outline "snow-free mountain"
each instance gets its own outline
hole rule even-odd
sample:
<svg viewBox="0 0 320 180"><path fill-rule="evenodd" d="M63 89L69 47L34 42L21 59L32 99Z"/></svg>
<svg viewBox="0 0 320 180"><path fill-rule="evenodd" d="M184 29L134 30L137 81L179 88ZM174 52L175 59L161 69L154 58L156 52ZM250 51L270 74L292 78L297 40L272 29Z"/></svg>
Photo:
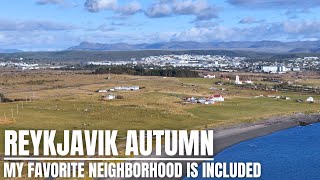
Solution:
<svg viewBox="0 0 320 180"><path fill-rule="evenodd" d="M68 50L82 50L101 51L136 50L186 50L209 49L215 49L238 50L260 51L262 52L282 52L305 53L315 53L320 52L320 41L296 41L292 42L270 41L243 41L221 42L196 42L192 41L180 42L177 41L173 42L147 43L138 44L118 43L113 44L103 43L82 42L79 45L68 48Z"/></svg>

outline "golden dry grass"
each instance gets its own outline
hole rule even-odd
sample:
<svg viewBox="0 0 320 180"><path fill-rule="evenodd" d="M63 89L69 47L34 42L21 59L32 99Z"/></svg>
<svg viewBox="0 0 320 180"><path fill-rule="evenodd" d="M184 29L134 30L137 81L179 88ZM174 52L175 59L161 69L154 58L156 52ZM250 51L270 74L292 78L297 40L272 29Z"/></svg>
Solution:
<svg viewBox="0 0 320 180"><path fill-rule="evenodd" d="M0 125L5 125L9 124L14 123L14 120L10 119L6 118L8 119L0 118Z"/></svg>
<svg viewBox="0 0 320 180"><path fill-rule="evenodd" d="M29 71L29 72L1 73L0 84L1 92L11 99L17 98L32 99L32 101L23 101L11 103L0 104L0 119L4 113L10 116L13 108L15 123L0 124L0 130L11 129L55 129L59 131L66 129L118 129L121 137L129 129L198 129L252 121L271 116L282 114L290 114L294 112L313 112L319 109L319 104L297 103L293 101L278 100L266 98L252 98L256 96L269 94L269 92L250 90L242 90L232 85L216 86L215 82L221 79L183 78L143 77L139 76L113 75L111 79L107 80L107 75L96 75L80 72L56 71ZM214 105L184 104L181 99L182 97L193 96L203 97L213 94L223 94L226 98L225 102ZM96 93L97 89L107 89L117 86L137 85L144 88L138 91L121 91L112 93L123 96L122 100L101 101L101 96L109 93ZM276 95L288 95L293 98L305 99L311 95L306 94L277 92ZM210 87L225 88L225 92L218 90L213 91L209 90ZM257 80L263 75L257 74ZM1 144L4 138L0 137ZM319 95L314 97L320 99Z"/></svg>

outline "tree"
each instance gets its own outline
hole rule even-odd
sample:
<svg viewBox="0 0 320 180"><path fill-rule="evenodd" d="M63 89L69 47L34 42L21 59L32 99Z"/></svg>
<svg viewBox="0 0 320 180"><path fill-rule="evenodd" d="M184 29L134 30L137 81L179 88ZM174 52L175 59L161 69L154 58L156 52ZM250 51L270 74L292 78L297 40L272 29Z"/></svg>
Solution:
<svg viewBox="0 0 320 180"><path fill-rule="evenodd" d="M0 103L11 102L12 102L12 100L8 98L5 97L4 94L0 93Z"/></svg>

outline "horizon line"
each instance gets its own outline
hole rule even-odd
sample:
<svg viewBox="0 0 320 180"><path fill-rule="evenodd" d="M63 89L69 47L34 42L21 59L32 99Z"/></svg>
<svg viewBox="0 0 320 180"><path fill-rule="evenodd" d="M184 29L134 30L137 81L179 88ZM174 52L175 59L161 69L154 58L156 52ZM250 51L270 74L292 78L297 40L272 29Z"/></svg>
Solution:
<svg viewBox="0 0 320 180"><path fill-rule="evenodd" d="M185 43L189 42L198 43L223 43L252 42L279 42L283 43L302 42L319 42L320 40L320 39L316 40L291 40L287 41L283 40L269 40L263 39L265 40L244 40L214 41L191 41L193 40L187 41L168 41L148 42L135 43L127 42L111 42L113 43L103 42L85 41L79 42L73 45L70 45L65 47L61 47L43 48L45 49L39 48L32 48L27 49L16 47L12 47L8 48L4 47L0 47L0 50L18 50L24 52L48 52L61 51L65 51L74 50L70 48L72 48L80 45L83 43L99 44L110 45L122 44L135 45L149 44L170 43ZM158 48L152 49L143 49L136 48L138 49L128 49L129 51L134 50L191 50L193 49L156 49ZM106 50L109 51L122 51L127 49L122 49L120 50ZM228 48L216 48L219 49L230 49ZM211 49L213 48L209 48L207 49L203 49L206 50ZM199 49L195 49L193 50L198 50ZM98 50L96 51L100 51L102 50ZM237 49L239 48L234 48Z"/></svg>

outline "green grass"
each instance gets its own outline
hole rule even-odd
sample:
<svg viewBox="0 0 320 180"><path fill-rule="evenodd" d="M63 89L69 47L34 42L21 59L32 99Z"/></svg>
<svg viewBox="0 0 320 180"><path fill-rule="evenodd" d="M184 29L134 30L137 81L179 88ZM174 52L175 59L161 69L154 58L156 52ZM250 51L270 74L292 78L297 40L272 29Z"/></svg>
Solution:
<svg viewBox="0 0 320 180"><path fill-rule="evenodd" d="M319 104L299 103L293 101L279 100L267 98L238 98L227 101L218 105L208 106L199 106L188 111L202 119L210 119L215 122L215 121L224 124L248 122L259 119L272 116L278 115L291 114L297 112L302 112L306 111L310 112L317 111L319 107Z"/></svg>
<svg viewBox="0 0 320 180"><path fill-rule="evenodd" d="M53 129L58 130L58 141L62 138L62 131L66 129L115 129L119 130L119 136L123 137L127 129L198 129L208 127L214 127L231 124L247 122L281 114L291 114L294 112L313 112L319 110L320 104L296 103L295 99L305 99L311 95L291 92L272 92L276 95L280 95L289 96L292 100L290 101L267 98L255 98L253 97L262 94L267 95L271 92L248 90L242 90L232 85L218 86L213 83L220 79L188 78L175 78L149 77L125 76L115 76L110 80L105 80L104 76L98 77L95 75L84 75L67 74L63 75L53 75L48 79L60 79L56 82L62 85L58 88L45 88L53 85L45 83L34 87L36 99L32 102L24 103L20 102L0 104L0 120L4 118L4 113L10 120L13 109L14 123L0 125L0 131L2 132L7 129ZM8 97L12 98L30 96L32 93L32 89L24 83L34 79L43 79L33 74L31 77L28 76L23 79L19 76L13 78L7 77L15 86L6 86L5 90ZM102 94L93 92L98 89L110 88L116 85L138 85L146 88L138 91L120 92L116 92L116 94L122 95L125 99L112 101L99 101ZM190 96L206 96L221 93L226 97L226 101L212 105L207 105L181 104L181 97ZM211 91L207 88L211 87L226 88L226 91ZM0 133L0 143L3 144L3 133ZM17 92L16 86L24 90L24 92ZM320 96L312 96L319 100ZM19 108L19 114L16 110L18 104ZM1 146L0 153L3 152L3 146Z"/></svg>

